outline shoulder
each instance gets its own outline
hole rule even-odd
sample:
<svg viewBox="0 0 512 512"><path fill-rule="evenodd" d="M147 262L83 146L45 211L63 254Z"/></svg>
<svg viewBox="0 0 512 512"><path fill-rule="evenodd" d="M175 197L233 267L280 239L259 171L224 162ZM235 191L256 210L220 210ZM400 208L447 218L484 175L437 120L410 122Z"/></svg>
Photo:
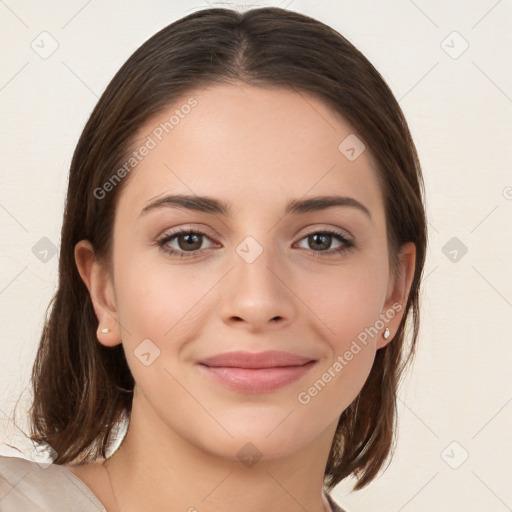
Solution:
<svg viewBox="0 0 512 512"><path fill-rule="evenodd" d="M329 502L331 506L333 512L349 512L339 506L334 500L330 494L326 492L326 495Z"/></svg>
<svg viewBox="0 0 512 512"><path fill-rule="evenodd" d="M19 457L0 456L0 509L4 512L18 512L30 510L36 512L56 512L72 510L79 512L105 512L104 507L88 487L68 469L60 465L36 462Z"/></svg>

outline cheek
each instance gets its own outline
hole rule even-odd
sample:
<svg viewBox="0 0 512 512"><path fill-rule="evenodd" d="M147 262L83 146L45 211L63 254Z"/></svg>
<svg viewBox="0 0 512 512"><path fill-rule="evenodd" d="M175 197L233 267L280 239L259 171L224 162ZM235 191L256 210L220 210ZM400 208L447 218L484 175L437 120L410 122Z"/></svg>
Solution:
<svg viewBox="0 0 512 512"><path fill-rule="evenodd" d="M329 356L322 360L317 370L297 397L298 403L313 410L318 409L318 418L325 414L325 410L331 411L333 421L354 400L366 381L371 370L376 351L376 342L382 334L381 324L379 320L387 289L387 267L380 260L376 259L371 263L341 268L310 281L304 281L301 294L311 298L311 308L318 318L317 324L322 325L321 332L329 347ZM310 417L315 418L317 413L313 413Z"/></svg>
<svg viewBox="0 0 512 512"><path fill-rule="evenodd" d="M321 365L313 376L299 392L296 397L297 402L312 421L318 423L319 428L327 421L332 422L336 421L340 415L352 402L356 398L366 381L371 370L375 355L373 346L356 343L347 343L345 352L335 354L333 358Z"/></svg>
<svg viewBox="0 0 512 512"><path fill-rule="evenodd" d="M203 302L206 293L215 283L213 276L185 270L185 266L173 268L164 261L149 263L142 257L133 257L125 261L120 258L116 268L116 303L118 316L123 328L122 333L123 345L128 365L137 385L143 403L151 403L153 408L160 410L164 418L170 401L183 400L183 404L188 404L187 397L182 388L183 376L180 372L181 356L183 348L191 340L200 336L201 324L197 321L206 306Z"/></svg>
<svg viewBox="0 0 512 512"><path fill-rule="evenodd" d="M388 281L388 273L385 263L378 259L372 260L367 260L351 265L334 267L327 272L319 273L297 282L302 283L298 292L301 297L308 297L307 304L319 321L325 328L323 332L333 349L338 353L344 352L352 339L356 338L367 329L374 326L380 315L386 296Z"/></svg>
<svg viewBox="0 0 512 512"><path fill-rule="evenodd" d="M149 263L142 258L134 258L127 262L119 261L116 278L116 301L118 315L124 329L123 342L129 345L139 342L141 337L153 339L159 345L172 337L195 325L194 319L204 306L203 301L208 292L216 283L214 273L193 271L191 265L171 266L164 261Z"/></svg>

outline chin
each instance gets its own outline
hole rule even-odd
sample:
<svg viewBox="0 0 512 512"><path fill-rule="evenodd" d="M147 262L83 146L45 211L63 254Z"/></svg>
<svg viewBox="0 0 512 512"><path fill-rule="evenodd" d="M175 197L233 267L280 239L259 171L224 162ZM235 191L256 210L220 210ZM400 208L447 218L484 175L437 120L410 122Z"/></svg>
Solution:
<svg viewBox="0 0 512 512"><path fill-rule="evenodd" d="M200 443L205 450L218 457L244 462L245 458L264 461L282 458L290 456L311 444L314 440L319 438L325 430L325 426L315 424L303 418L294 417L297 411L291 412L292 408L279 410L279 415L271 415L263 421L260 413L258 419L248 418L242 414L231 421L223 420L222 425L231 435L217 429L216 435L211 435Z"/></svg>

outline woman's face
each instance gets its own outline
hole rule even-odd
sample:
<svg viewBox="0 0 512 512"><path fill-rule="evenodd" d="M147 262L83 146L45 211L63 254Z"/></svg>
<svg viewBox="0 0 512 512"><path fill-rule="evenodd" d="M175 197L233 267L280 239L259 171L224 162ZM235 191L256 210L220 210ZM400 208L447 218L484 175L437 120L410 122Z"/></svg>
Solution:
<svg viewBox="0 0 512 512"><path fill-rule="evenodd" d="M164 434L175 435L210 453L233 459L248 441L269 459L285 455L318 441L329 447L339 416L359 393L370 371L377 349L392 339L402 315L412 270L399 282L390 272L383 200L370 150L364 149L350 125L314 97L284 89L221 84L190 94L148 123L140 132L134 149L146 144L119 197L115 216L111 279L105 287L112 302L96 309L102 326L108 325L113 332L98 337L106 346L122 342L136 385L132 414ZM247 358L228 357L214 362L211 357L242 350ZM258 359L250 356L268 351L289 353ZM346 198L329 207L315 198ZM386 326L392 331L388 341L381 336ZM413 250L406 261L413 262Z"/></svg>

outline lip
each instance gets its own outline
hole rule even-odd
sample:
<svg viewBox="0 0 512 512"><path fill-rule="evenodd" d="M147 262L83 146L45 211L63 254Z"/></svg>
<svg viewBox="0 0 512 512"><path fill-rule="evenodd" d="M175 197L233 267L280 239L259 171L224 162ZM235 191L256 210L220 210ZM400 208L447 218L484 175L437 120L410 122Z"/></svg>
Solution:
<svg viewBox="0 0 512 512"><path fill-rule="evenodd" d="M222 353L205 359L199 362L198 366L200 370L221 384L233 390L241 392L258 393L272 391L298 380L311 370L316 363L314 359L286 352L272 350L258 353L239 351Z"/></svg>

